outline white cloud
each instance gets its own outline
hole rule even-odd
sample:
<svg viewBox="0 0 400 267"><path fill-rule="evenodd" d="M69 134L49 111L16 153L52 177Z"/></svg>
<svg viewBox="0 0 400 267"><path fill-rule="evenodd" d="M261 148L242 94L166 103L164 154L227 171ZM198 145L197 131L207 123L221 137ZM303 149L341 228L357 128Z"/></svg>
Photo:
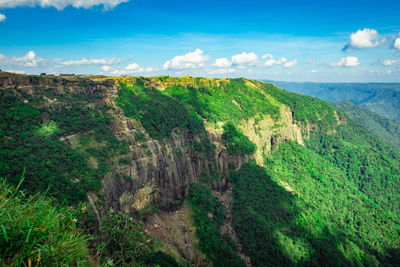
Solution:
<svg viewBox="0 0 400 267"><path fill-rule="evenodd" d="M400 65L400 59L385 59L387 60L383 60L382 63L385 66L387 66Z"/></svg>
<svg viewBox="0 0 400 267"><path fill-rule="evenodd" d="M0 13L0 22L4 22L6 20L6 16L5 15Z"/></svg>
<svg viewBox="0 0 400 267"><path fill-rule="evenodd" d="M133 63L128 65L123 69L118 69L111 72L111 74L116 75L128 75L140 73L148 73L156 71L156 69L152 68L144 68L140 66L140 65L136 63Z"/></svg>
<svg viewBox="0 0 400 267"><path fill-rule="evenodd" d="M400 36L394 40L393 47L400 50Z"/></svg>
<svg viewBox="0 0 400 267"><path fill-rule="evenodd" d="M314 69L315 70L310 71L313 73L317 73L318 71Z"/></svg>
<svg viewBox="0 0 400 267"><path fill-rule="evenodd" d="M231 66L233 64L226 58L220 58L216 59L214 66L222 68L226 68Z"/></svg>
<svg viewBox="0 0 400 267"><path fill-rule="evenodd" d="M379 46L385 42L386 40L385 38L381 39L380 40L378 32L374 29L370 29L366 28L362 30L360 29L356 32L351 34L349 42L345 46L342 51L348 51L352 49L350 48L373 48Z"/></svg>
<svg viewBox="0 0 400 267"><path fill-rule="evenodd" d="M264 59L269 58L273 58L275 57L271 54L268 53L264 55L260 58Z"/></svg>
<svg viewBox="0 0 400 267"><path fill-rule="evenodd" d="M221 69L208 71L208 74L211 75L219 75L228 74L232 73L237 72L237 69L231 68L224 68L226 69Z"/></svg>
<svg viewBox="0 0 400 267"><path fill-rule="evenodd" d="M125 70L130 71L137 71L141 69L141 67L136 63L132 63L125 67Z"/></svg>
<svg viewBox="0 0 400 267"><path fill-rule="evenodd" d="M3 71L17 74L25 74L25 72L24 71L16 70L5 70Z"/></svg>
<svg viewBox="0 0 400 267"><path fill-rule="evenodd" d="M360 63L359 59L357 57L351 56L347 56L349 57L342 58L336 62L331 62L329 65L333 67L354 67L359 65Z"/></svg>
<svg viewBox="0 0 400 267"><path fill-rule="evenodd" d="M62 65L67 66L73 66L92 65L112 65L117 64L121 62L121 59L113 57L114 58L104 59L88 59L84 58L79 60L73 60L61 62Z"/></svg>
<svg viewBox="0 0 400 267"><path fill-rule="evenodd" d="M204 52L200 49L196 49L195 51L187 53L187 54L179 56L175 56L173 59L166 61L162 68L165 70L171 69L175 70L192 69L196 68L203 67L208 60L209 60L209 56L208 55L204 55Z"/></svg>
<svg viewBox="0 0 400 267"><path fill-rule="evenodd" d="M111 70L111 66L107 65L103 65L105 66L102 66L102 70L106 72L110 71Z"/></svg>
<svg viewBox="0 0 400 267"><path fill-rule="evenodd" d="M262 56L262 59L268 59L264 64L264 66L269 67L270 67L278 65L282 65L287 68L295 66L298 63L296 59L294 60L288 61L287 58L283 57L279 58L281 59L276 60L273 55L269 54L266 54Z"/></svg>
<svg viewBox="0 0 400 267"><path fill-rule="evenodd" d="M75 8L90 8L94 6L102 5L106 9L110 9L122 3L129 2L129 0L0 0L0 8L4 8L27 7L32 7L39 6L43 8L53 7L59 10L63 10L66 6L72 6Z"/></svg>
<svg viewBox="0 0 400 267"><path fill-rule="evenodd" d="M366 72L368 73L366 74L381 75L389 75L393 73L393 70L388 70L384 71L378 70L371 70Z"/></svg>
<svg viewBox="0 0 400 267"><path fill-rule="evenodd" d="M232 65L243 66L247 65L252 66L257 65L258 63L258 55L252 52L253 53L249 53L243 52L243 53L232 56Z"/></svg>
<svg viewBox="0 0 400 267"><path fill-rule="evenodd" d="M13 56L14 57L8 57L1 55L0 56L0 63L7 66L12 66L33 67L37 67L45 61L43 58L37 57L34 51L29 51L25 56L21 57L17 57Z"/></svg>
<svg viewBox="0 0 400 267"><path fill-rule="evenodd" d="M291 60L293 61L289 61L283 64L285 65L282 65L286 68L292 67L296 65L297 65L297 60Z"/></svg>

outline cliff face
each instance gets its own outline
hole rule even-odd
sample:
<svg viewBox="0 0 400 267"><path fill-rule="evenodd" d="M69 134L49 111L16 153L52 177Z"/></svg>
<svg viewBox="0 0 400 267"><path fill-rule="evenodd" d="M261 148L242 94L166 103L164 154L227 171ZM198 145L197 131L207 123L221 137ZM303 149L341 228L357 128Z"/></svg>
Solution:
<svg viewBox="0 0 400 267"><path fill-rule="evenodd" d="M208 182L215 190L225 191L228 185L229 161L237 167L248 158L237 157L229 155L221 139L222 132L208 127L208 137L216 146L215 154L211 157L193 150L190 145L195 137L184 129L175 129L168 140L159 140L151 139L142 126L136 121L126 117L118 107L114 106L112 117L116 117L114 132L120 138L130 142L129 151L124 157L128 158L130 163L115 167L104 180L101 194L106 197L107 206L127 212L141 210L152 204L159 205L164 208L172 208L186 197L190 184L199 182L202 177L215 175L219 177L218 181L212 180ZM137 133L145 136L145 141L137 139ZM121 179L117 177L117 173L128 179ZM111 98L106 102L113 103Z"/></svg>
<svg viewBox="0 0 400 267"><path fill-rule="evenodd" d="M55 201L66 202L74 209L78 203L86 205L76 211L84 213L82 219L73 219L86 231L96 236L94 254L118 260L121 254L113 248L102 254L101 245L116 241L123 246L120 251L132 245L149 246L146 260L172 255L181 265L208 266L313 265L335 262L339 265L376 265L398 259L390 253L399 247L397 233L398 201L399 152L365 131L327 103L317 99L286 92L273 85L244 79L224 79L156 77L71 77L67 78L17 75L0 72L0 175L29 194L47 191ZM22 170L26 170L24 182L20 183ZM120 233L118 237L109 235L111 230ZM366 255L366 258L353 258L353 255ZM127 237L127 242L112 238ZM392 218L385 210L394 211Z"/></svg>
<svg viewBox="0 0 400 267"><path fill-rule="evenodd" d="M118 139L126 141L129 146L127 152L123 157L125 161L121 164L117 162L123 156L117 156L109 160L114 162L102 182L102 187L99 193L101 201L95 194L90 194L97 207L101 202L104 210L111 208L118 211L132 212L145 209L154 204L163 208L172 208L182 201L188 193L189 186L207 177L207 182L215 191L224 192L228 187L229 168L239 168L242 163L247 161L249 157L229 154L225 143L221 138L223 131L221 127L224 123L212 124L205 121L205 129L209 139L215 146L215 152L212 156L195 151L191 145L197 137L184 128L177 128L173 130L169 138L161 140L152 139L140 122L126 116L121 108L117 106L115 101L120 89L119 80L107 79L90 79L83 77L76 77L70 78L30 76L5 73L0 74L0 87L4 90L11 90L18 95L35 95L44 100L42 105L50 108L65 104L55 98L46 96L46 92L50 92L60 98L73 93L79 94L91 100L80 105L93 106L106 105L111 108L107 112L107 116L112 118L112 131ZM301 132L293 119L290 110L287 106L280 105L278 120L267 114L242 120L239 126L247 137L257 145L257 150L252 156L259 164L263 164L262 154L270 151L272 146L276 145L285 140L292 140L302 144ZM197 82L192 77L181 79L173 78L163 82L162 79L148 81L147 85L162 91L167 87L176 83L186 86L195 86ZM86 134L79 133L61 137L60 140L70 145L81 136ZM229 82L225 79L221 80L206 79L210 86L220 86ZM94 158L88 158L89 165L93 168L97 168L99 164ZM255 90L261 90L255 85L247 81L246 85ZM240 104L233 99L232 102L242 110ZM135 78L127 82L135 83ZM219 177L211 180L210 177Z"/></svg>

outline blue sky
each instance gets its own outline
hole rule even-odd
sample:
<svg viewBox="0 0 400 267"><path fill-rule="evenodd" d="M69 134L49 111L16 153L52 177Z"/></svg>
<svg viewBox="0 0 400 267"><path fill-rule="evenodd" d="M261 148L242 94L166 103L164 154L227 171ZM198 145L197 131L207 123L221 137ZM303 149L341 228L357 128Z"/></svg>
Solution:
<svg viewBox="0 0 400 267"><path fill-rule="evenodd" d="M70 73L120 75L171 75L175 76L188 75L214 77L239 77L291 81L341 82L400 82L400 1L339 0L333 1L257 1L253 0L241 1L200 1L118 0L0 0L0 69L31 74L46 73Z"/></svg>

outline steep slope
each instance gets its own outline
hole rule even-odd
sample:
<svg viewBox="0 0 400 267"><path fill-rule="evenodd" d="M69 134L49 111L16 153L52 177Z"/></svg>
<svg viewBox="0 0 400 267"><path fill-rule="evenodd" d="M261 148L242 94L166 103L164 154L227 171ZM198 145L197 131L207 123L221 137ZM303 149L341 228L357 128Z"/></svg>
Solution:
<svg viewBox="0 0 400 267"><path fill-rule="evenodd" d="M308 95L332 102L338 102L348 100L360 106L361 107L374 112L382 116L392 120L400 121L400 84L396 83L302 83L282 82L274 81L275 84L286 90L307 95Z"/></svg>
<svg viewBox="0 0 400 267"><path fill-rule="evenodd" d="M400 148L400 123L396 121L387 119L379 115L378 114L362 108L349 101L341 101L333 104L335 108L343 112L352 119L373 133L377 135L387 142L399 148Z"/></svg>
<svg viewBox="0 0 400 267"><path fill-rule="evenodd" d="M29 194L45 191L59 201L66 201L71 205L83 202L85 212L79 223L80 228L96 238L89 246L92 254L98 262L112 261L118 265L140 262L145 265L172 266L178 264L200 266L330 265L334 266L392 264L399 260L400 152L364 130L330 104L321 100L285 91L271 84L245 79L214 79L187 77L82 77L64 78L15 75L0 72L1 122L1 174L10 183L17 184L24 169L27 177L21 187Z"/></svg>

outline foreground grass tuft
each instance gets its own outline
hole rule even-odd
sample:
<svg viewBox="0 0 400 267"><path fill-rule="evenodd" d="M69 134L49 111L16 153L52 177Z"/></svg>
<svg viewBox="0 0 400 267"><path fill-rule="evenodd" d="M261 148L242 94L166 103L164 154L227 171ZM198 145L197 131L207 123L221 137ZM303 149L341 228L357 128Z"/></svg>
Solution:
<svg viewBox="0 0 400 267"><path fill-rule="evenodd" d="M0 266L88 266L87 262L89 255L86 245L87 238L79 233L76 228L75 219L75 213L64 205L56 207L53 202L40 195L31 196L28 198L17 188L7 185L5 181L0 181Z"/></svg>

